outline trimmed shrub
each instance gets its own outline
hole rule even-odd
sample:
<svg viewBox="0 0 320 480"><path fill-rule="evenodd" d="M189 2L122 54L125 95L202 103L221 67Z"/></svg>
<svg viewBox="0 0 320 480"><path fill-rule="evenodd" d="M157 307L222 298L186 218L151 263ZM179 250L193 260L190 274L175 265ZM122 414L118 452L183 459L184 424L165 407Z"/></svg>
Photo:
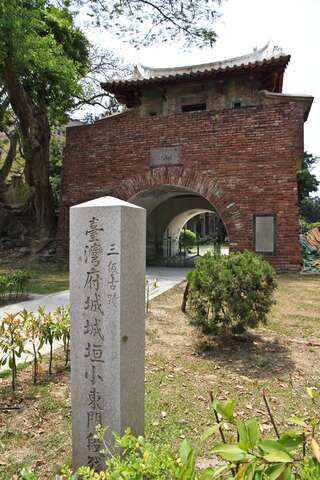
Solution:
<svg viewBox="0 0 320 480"><path fill-rule="evenodd" d="M195 233L193 231L186 229L181 231L179 241L180 245L182 248L191 249L196 243L197 238Z"/></svg>
<svg viewBox="0 0 320 480"><path fill-rule="evenodd" d="M227 256L219 256L209 252L197 261L194 270L189 273L188 278L190 285L189 303L190 309L190 322L205 334L214 333L228 329L238 333L242 332L247 328L256 328L259 322L266 323L267 316L274 302L273 297L273 292L276 286L276 277L275 272L271 265L253 252L246 251L242 253L233 253Z"/></svg>

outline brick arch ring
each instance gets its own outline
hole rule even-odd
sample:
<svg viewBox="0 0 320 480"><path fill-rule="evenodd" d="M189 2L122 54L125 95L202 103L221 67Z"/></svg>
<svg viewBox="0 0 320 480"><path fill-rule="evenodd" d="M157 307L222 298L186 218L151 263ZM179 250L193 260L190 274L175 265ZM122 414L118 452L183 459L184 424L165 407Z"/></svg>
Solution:
<svg viewBox="0 0 320 480"><path fill-rule="evenodd" d="M234 241L237 234L242 227L241 215L239 208L233 199L225 195L218 180L208 173L199 173L192 169L188 169L180 167L160 167L148 171L123 180L118 186L115 196L128 201L135 195L141 192L160 186L167 185L184 187L203 197L211 203L224 223L228 233L230 240Z"/></svg>

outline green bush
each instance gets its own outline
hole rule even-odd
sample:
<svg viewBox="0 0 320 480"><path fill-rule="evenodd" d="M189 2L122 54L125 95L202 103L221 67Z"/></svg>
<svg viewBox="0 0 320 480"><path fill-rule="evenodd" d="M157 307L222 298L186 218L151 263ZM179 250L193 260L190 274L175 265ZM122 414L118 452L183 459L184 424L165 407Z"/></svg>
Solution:
<svg viewBox="0 0 320 480"><path fill-rule="evenodd" d="M231 329L236 332L244 331L248 327L255 328L259 322L266 323L268 313L274 303L273 292L276 286L276 277L275 272L271 265L253 252L246 251L242 253L233 253L227 256L220 256L208 252L202 258L198 260L194 269L188 276L190 287L189 302L190 310L190 322L206 334L218 332L222 330Z"/></svg>
<svg viewBox="0 0 320 480"><path fill-rule="evenodd" d="M180 245L182 248L191 249L196 243L197 238L195 233L193 231L186 229L185 229L181 231L179 241Z"/></svg>
<svg viewBox="0 0 320 480"><path fill-rule="evenodd" d="M320 230L320 221L315 222L313 223L309 223L304 220L305 219L300 219L300 233L304 234L305 233L315 228L319 228Z"/></svg>

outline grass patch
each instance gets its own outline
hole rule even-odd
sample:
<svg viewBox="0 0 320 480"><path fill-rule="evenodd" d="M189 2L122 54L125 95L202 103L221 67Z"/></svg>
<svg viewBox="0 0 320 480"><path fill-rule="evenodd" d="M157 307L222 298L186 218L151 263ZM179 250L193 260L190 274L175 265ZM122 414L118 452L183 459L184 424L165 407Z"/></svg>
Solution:
<svg viewBox="0 0 320 480"><path fill-rule="evenodd" d="M1 370L0 375L0 379L3 379L11 377L11 371L8 367L8 369ZM30 365L30 362L25 362L27 363L22 363L17 365L17 370L20 371L26 368Z"/></svg>
<svg viewBox="0 0 320 480"><path fill-rule="evenodd" d="M27 292L31 294L49 294L69 289L69 275L68 266L65 264L51 264L29 263L31 264L19 265L17 268L25 270L30 274L31 278L27 286ZM9 271L9 267L0 267L0 273Z"/></svg>
<svg viewBox="0 0 320 480"><path fill-rule="evenodd" d="M265 387L279 430L283 431L288 428L288 418L294 414L305 418L320 413L306 394L306 387L319 384L318 369L320 358L320 348L308 345L307 341L319 339L320 277L306 277L298 275L280 275L276 294L277 302L270 315L268 324L252 332L242 341L233 337L218 338L201 336L188 325L187 318L180 310L183 285L177 287L151 301L150 312L146 320L146 376L145 431L147 438L157 445L172 445L176 449L185 437L199 445L200 456L209 457L212 443L199 444L199 437L214 421L209 402L209 393L219 400L237 399L237 416L242 419L255 417L260 418L264 435L273 435L272 430L260 391ZM71 436L69 372L62 369L63 363L63 351L55 361L56 373L49 377L47 373L47 357L44 358L41 383L34 386L31 379L31 365L18 373L19 397L24 397L25 409L20 412L0 413L0 450L1 454L0 473L1 480L10 480L23 466L35 469L41 479L52 479L62 464L70 462L71 452ZM9 378L1 378L0 383L0 396L10 387Z"/></svg>

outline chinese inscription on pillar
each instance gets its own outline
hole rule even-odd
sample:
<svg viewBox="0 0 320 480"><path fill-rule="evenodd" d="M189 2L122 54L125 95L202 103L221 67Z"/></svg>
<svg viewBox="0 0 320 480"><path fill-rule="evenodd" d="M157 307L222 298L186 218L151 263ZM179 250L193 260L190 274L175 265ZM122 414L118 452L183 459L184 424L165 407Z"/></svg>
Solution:
<svg viewBox="0 0 320 480"><path fill-rule="evenodd" d="M84 248L85 276L83 280L84 295L83 308L83 333L85 337L85 342L83 348L83 355L86 367L83 375L86 388L86 436L88 456L87 464L95 469L101 469L103 465L103 460L100 452L104 445L95 437L96 426L103 424L104 403L105 399L103 394L105 390L104 367L106 360L105 356L103 318L105 314L101 295L107 291L107 303L116 307L119 297L119 252L114 242L107 246L103 245L102 241L103 227L98 217L92 215L85 233L86 243ZM107 278L102 267L102 258L106 247L107 267ZM105 277L108 284L103 284Z"/></svg>
<svg viewBox="0 0 320 480"><path fill-rule="evenodd" d="M71 381L73 466L75 470L82 465L88 465L97 471L105 469L105 456L100 450L108 450L111 455L116 447L112 432L122 433L129 426L136 435L142 435L144 430L144 291L145 265L145 211L141 208L111 197L102 197L70 208L70 292L71 314ZM107 428L103 442L96 437L96 429L98 425Z"/></svg>

